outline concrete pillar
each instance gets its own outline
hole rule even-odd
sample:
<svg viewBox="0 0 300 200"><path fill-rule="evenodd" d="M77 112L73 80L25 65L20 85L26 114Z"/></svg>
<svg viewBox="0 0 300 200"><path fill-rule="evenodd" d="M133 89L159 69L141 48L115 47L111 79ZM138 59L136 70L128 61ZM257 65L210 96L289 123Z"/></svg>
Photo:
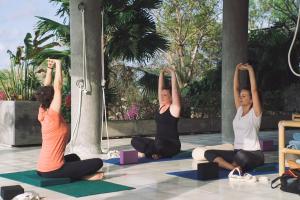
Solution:
<svg viewBox="0 0 300 200"><path fill-rule="evenodd" d="M234 104L233 89L233 79L235 67L238 63L247 61L247 51L248 29L248 12L249 0L223 0L223 22L222 57L222 142L233 142L234 136L232 124L232 121L235 115L236 111ZM245 73L242 77L242 80L245 80Z"/></svg>
<svg viewBox="0 0 300 200"><path fill-rule="evenodd" d="M100 153L100 138L101 116L101 107L102 103L100 83L101 73L100 46L101 48L101 5L102 1L96 0L71 0L70 5L71 51L71 86L72 106L71 117L72 115L71 130L74 130L75 124L77 119L80 91L76 85L76 81L83 79L83 66L82 62L83 58L82 37L82 32L81 13L77 6L81 3L84 3L85 11L85 25L87 64L87 73L90 92L82 95L82 102L81 115L76 142L73 148L73 152L77 153L82 157L87 158Z"/></svg>

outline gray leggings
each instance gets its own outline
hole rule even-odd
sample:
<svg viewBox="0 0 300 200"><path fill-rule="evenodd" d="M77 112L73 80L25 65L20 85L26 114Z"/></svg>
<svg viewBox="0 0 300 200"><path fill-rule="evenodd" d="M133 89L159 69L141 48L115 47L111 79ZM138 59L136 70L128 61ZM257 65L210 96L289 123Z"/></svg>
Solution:
<svg viewBox="0 0 300 200"><path fill-rule="evenodd" d="M223 158L227 162L231 163L235 162L237 165L241 167L243 171L248 171L253 169L259 166L264 164L264 155L262 151L260 150L254 151L236 150L232 151L218 150L207 150L204 155L207 160L211 162L212 162L216 159L215 158L219 157Z"/></svg>

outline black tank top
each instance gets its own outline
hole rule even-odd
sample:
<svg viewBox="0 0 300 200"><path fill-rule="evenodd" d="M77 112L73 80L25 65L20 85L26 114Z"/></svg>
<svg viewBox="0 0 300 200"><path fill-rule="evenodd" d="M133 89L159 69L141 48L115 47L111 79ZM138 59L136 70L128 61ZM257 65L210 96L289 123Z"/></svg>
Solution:
<svg viewBox="0 0 300 200"><path fill-rule="evenodd" d="M170 106L164 113L160 114L159 111L157 113L155 118L156 122L157 129L157 133L156 137L161 139L165 139L170 141L179 142L179 136L177 127L178 121L179 118L177 118L171 115L170 110Z"/></svg>

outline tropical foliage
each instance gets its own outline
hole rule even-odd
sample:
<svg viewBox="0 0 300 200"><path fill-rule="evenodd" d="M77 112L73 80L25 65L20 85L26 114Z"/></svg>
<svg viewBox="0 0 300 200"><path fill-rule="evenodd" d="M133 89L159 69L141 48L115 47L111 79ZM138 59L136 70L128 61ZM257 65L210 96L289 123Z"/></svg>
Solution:
<svg viewBox="0 0 300 200"><path fill-rule="evenodd" d="M294 111L294 109L289 106L286 98L291 98L284 96L286 90L298 83L300 79L293 75L289 69L287 58L288 52L295 29L298 12L298 8L294 0L281 0L259 1L253 1L250 4L250 12L256 10L255 14L250 16L250 21L263 22L261 23L253 23L254 26L249 35L249 41L248 56L255 67L257 77L258 85L261 91L263 91L261 95L263 101L265 111ZM300 72L299 66L300 56L300 48L299 37L298 35L291 56L291 60L294 67L294 70ZM260 18L257 16L264 16L264 18Z"/></svg>
<svg viewBox="0 0 300 200"><path fill-rule="evenodd" d="M159 8L161 4L161 0L147 1L139 1L141 0L132 1L108 0L103 2L104 6L104 33L105 63L106 72L105 76L106 80L107 102L114 106L114 108L110 107L112 112L116 113L119 111L115 111L119 104L124 107L124 102L120 101L121 98L117 98L118 94L125 94L125 99L128 96L141 99L143 97L138 97L138 90L133 79L137 76L132 74L133 69L130 67L120 67L119 63L131 61L143 62L149 60L159 52L167 49L168 43L156 30L155 20L149 11ZM56 14L64 19L63 24L44 17L38 17L39 21L36 28L38 30L43 34L52 34L52 37L68 49L70 44L69 9L69 0L51 0L50 2L59 6L59 10ZM119 81L122 79L115 79L115 77L122 77L123 82ZM128 99L128 102L133 102L133 99ZM70 55L64 54L67 59ZM51 57L48 53L47 56Z"/></svg>
<svg viewBox="0 0 300 200"><path fill-rule="evenodd" d="M173 66L176 70L183 98L183 117L202 117L219 116L221 108L221 34L222 29L221 16L222 0L205 0L201 1L189 0L103 0L104 18L104 38L107 100L110 119L138 119L151 118L157 107L157 82L159 71L162 67ZM292 75L288 68L287 61L287 52L292 39L296 23L298 9L294 0L270 0L266 1L250 0L249 15L249 30L248 57L255 69L259 88L264 91L262 95L265 110L276 111L285 109L286 100L283 94L285 89L290 87L297 88L298 79ZM34 35L27 34L24 40L24 47L18 47L15 52L8 51L11 61L10 69L0 72L0 90L4 91L5 96L0 91L0 99L31 99L33 91L40 85L39 78L43 71L40 67L46 58L50 57L62 59L66 82L64 86L64 97L66 101L63 107L63 111L70 120L70 28L69 21L70 15L69 4L70 0L49 0L49 2L58 6L56 15L62 18L61 22L39 16ZM300 59L300 46L298 37L292 55L293 66L298 66Z"/></svg>
<svg viewBox="0 0 300 200"><path fill-rule="evenodd" d="M7 100L29 100L33 98L33 93L41 84L38 75L41 72L38 66L40 66L44 60L39 57L46 51L47 51L53 47L58 46L58 42L48 42L52 35L42 36L39 31L35 31L34 38L31 33L27 33L24 39L24 46L18 47L15 53L9 50L6 52L9 54L11 63L10 65L10 69L6 70L0 71L0 88L5 92Z"/></svg>

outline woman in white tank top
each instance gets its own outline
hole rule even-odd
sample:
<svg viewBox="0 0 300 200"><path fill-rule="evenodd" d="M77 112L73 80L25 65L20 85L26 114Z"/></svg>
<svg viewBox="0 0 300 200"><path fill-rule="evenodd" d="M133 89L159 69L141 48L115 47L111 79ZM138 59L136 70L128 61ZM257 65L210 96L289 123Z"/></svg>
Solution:
<svg viewBox="0 0 300 200"><path fill-rule="evenodd" d="M258 134L261 122L262 112L261 106L256 83L255 74L252 66L248 64L243 64L241 63L236 66L234 77L234 89L233 87L235 105L237 112L233 121L233 126L235 138L234 141L234 151L211 150L205 151L205 156L208 161L217 163L220 167L231 170L237 167L244 171L247 171L264 164L264 156L260 148ZM250 89L246 88L240 89L239 84L239 71L248 71L249 76L250 80Z"/></svg>

